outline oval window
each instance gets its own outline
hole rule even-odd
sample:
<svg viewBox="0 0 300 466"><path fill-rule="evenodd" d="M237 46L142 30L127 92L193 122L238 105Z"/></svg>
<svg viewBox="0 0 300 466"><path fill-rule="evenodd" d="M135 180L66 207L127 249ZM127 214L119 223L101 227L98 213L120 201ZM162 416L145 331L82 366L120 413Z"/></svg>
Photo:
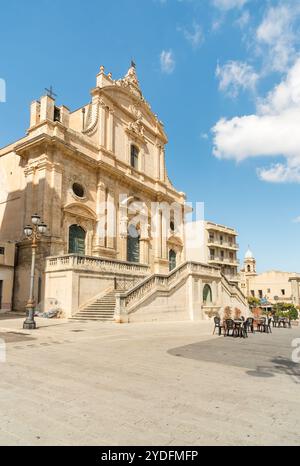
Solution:
<svg viewBox="0 0 300 466"><path fill-rule="evenodd" d="M85 194L83 186L78 183L74 183L72 187L72 189L74 193L77 197L83 198L84 196L84 192Z"/></svg>

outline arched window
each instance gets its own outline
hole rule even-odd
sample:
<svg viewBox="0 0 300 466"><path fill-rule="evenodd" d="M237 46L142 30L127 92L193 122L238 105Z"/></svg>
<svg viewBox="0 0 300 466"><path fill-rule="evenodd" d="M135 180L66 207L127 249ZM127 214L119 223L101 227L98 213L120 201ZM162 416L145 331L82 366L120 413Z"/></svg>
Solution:
<svg viewBox="0 0 300 466"><path fill-rule="evenodd" d="M212 291L210 285L206 284L203 289L203 302L206 304L212 303Z"/></svg>
<svg viewBox="0 0 300 466"><path fill-rule="evenodd" d="M169 253L169 270L171 271L176 268L176 252L174 250L170 250Z"/></svg>
<svg viewBox="0 0 300 466"><path fill-rule="evenodd" d="M84 229L78 225L74 225L76 224L70 226L69 231L69 251L67 251L71 254L75 254L84 255L85 253L85 245L86 233Z"/></svg>
<svg viewBox="0 0 300 466"><path fill-rule="evenodd" d="M128 226L127 247L127 261L130 262L139 263L140 261L140 235L139 231L136 227L136 226L132 224Z"/></svg>
<svg viewBox="0 0 300 466"><path fill-rule="evenodd" d="M251 267L249 264L247 267L247 271L250 272L251 272Z"/></svg>
<svg viewBox="0 0 300 466"><path fill-rule="evenodd" d="M139 150L135 145L131 145L131 166L137 170L138 170L139 166Z"/></svg>

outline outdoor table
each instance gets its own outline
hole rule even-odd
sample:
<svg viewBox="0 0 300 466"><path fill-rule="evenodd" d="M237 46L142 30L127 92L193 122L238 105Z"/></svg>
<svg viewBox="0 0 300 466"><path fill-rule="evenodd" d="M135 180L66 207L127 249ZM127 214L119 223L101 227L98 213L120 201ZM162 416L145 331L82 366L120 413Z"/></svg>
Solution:
<svg viewBox="0 0 300 466"><path fill-rule="evenodd" d="M243 322L244 321L235 319L234 321L233 319L234 324L234 328L233 335L236 336L240 336L240 333L241 327L243 323Z"/></svg>
<svg viewBox="0 0 300 466"><path fill-rule="evenodd" d="M285 318L279 318L278 323L278 327L282 326L280 325L282 324L285 329L286 327L286 326L288 322L289 321Z"/></svg>

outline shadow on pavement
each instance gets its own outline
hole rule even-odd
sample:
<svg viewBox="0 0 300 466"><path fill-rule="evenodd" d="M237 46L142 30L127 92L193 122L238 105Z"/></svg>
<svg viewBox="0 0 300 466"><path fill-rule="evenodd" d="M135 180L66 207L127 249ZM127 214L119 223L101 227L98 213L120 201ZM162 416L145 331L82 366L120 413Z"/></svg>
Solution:
<svg viewBox="0 0 300 466"><path fill-rule="evenodd" d="M178 357L211 363L221 364L225 367L232 366L243 368L248 376L264 378L270 378L279 375L289 376L294 383L300 383L300 364L293 362L291 358L292 350L291 346L292 336L286 333L278 332L275 336L268 334L249 335L248 339L231 338L217 337L210 340L198 342L168 350L168 354L174 357Z"/></svg>

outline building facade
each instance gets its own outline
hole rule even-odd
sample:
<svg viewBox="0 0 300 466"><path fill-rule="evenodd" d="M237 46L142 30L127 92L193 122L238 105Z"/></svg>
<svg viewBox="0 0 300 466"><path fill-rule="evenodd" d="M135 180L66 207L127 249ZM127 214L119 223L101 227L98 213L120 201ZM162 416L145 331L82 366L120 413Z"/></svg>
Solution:
<svg viewBox="0 0 300 466"><path fill-rule="evenodd" d="M124 77L116 80L101 67L96 79L96 87L92 89L90 103L72 112L64 105L58 106L51 92L32 103L30 113L30 126L24 138L0 150L0 198L0 240L16 241L18 250L15 272L14 305L15 310L24 310L28 296L31 247L23 232L25 225L30 223L32 214L37 213L48 226L47 233L39 241L36 267L35 300L44 309L57 305L67 317L74 316L92 301L92 310L106 294L122 289L125 294L114 298L120 321L126 321L125 313L139 311L157 298L163 296L164 305L160 304L153 317L148 309L148 319L169 318L171 310L170 304L180 287L185 299L177 297L174 309L188 317L195 314L186 310L192 308L197 295L197 318L203 316L204 302L221 310L223 286L228 300L237 298L241 307L245 305L242 294L222 278L217 268L191 266L186 263L184 218L185 208L185 195L174 188L168 177L165 162L165 147L167 140L163 124L153 112L142 94L133 64ZM191 295L190 280L197 280L198 292ZM202 293L206 285L210 287L210 293Z"/></svg>
<svg viewBox="0 0 300 466"><path fill-rule="evenodd" d="M278 271L269 271L258 274L256 270L256 260L253 255L252 251L249 248L245 255L244 262L244 266L241 270L240 277L240 286L244 294L249 297L254 297L274 305L279 302L289 303L293 303L300 306L299 293L300 274Z"/></svg>
<svg viewBox="0 0 300 466"><path fill-rule="evenodd" d="M208 221L199 221L186 225L187 247L187 258L191 260L195 260L219 267L228 280L238 284L238 269L239 261L237 257L239 247L237 241L238 234L235 229Z"/></svg>
<svg viewBox="0 0 300 466"><path fill-rule="evenodd" d="M12 310L12 300L13 294L14 276L15 254L15 244L11 243L0 242L0 312L4 312Z"/></svg>

